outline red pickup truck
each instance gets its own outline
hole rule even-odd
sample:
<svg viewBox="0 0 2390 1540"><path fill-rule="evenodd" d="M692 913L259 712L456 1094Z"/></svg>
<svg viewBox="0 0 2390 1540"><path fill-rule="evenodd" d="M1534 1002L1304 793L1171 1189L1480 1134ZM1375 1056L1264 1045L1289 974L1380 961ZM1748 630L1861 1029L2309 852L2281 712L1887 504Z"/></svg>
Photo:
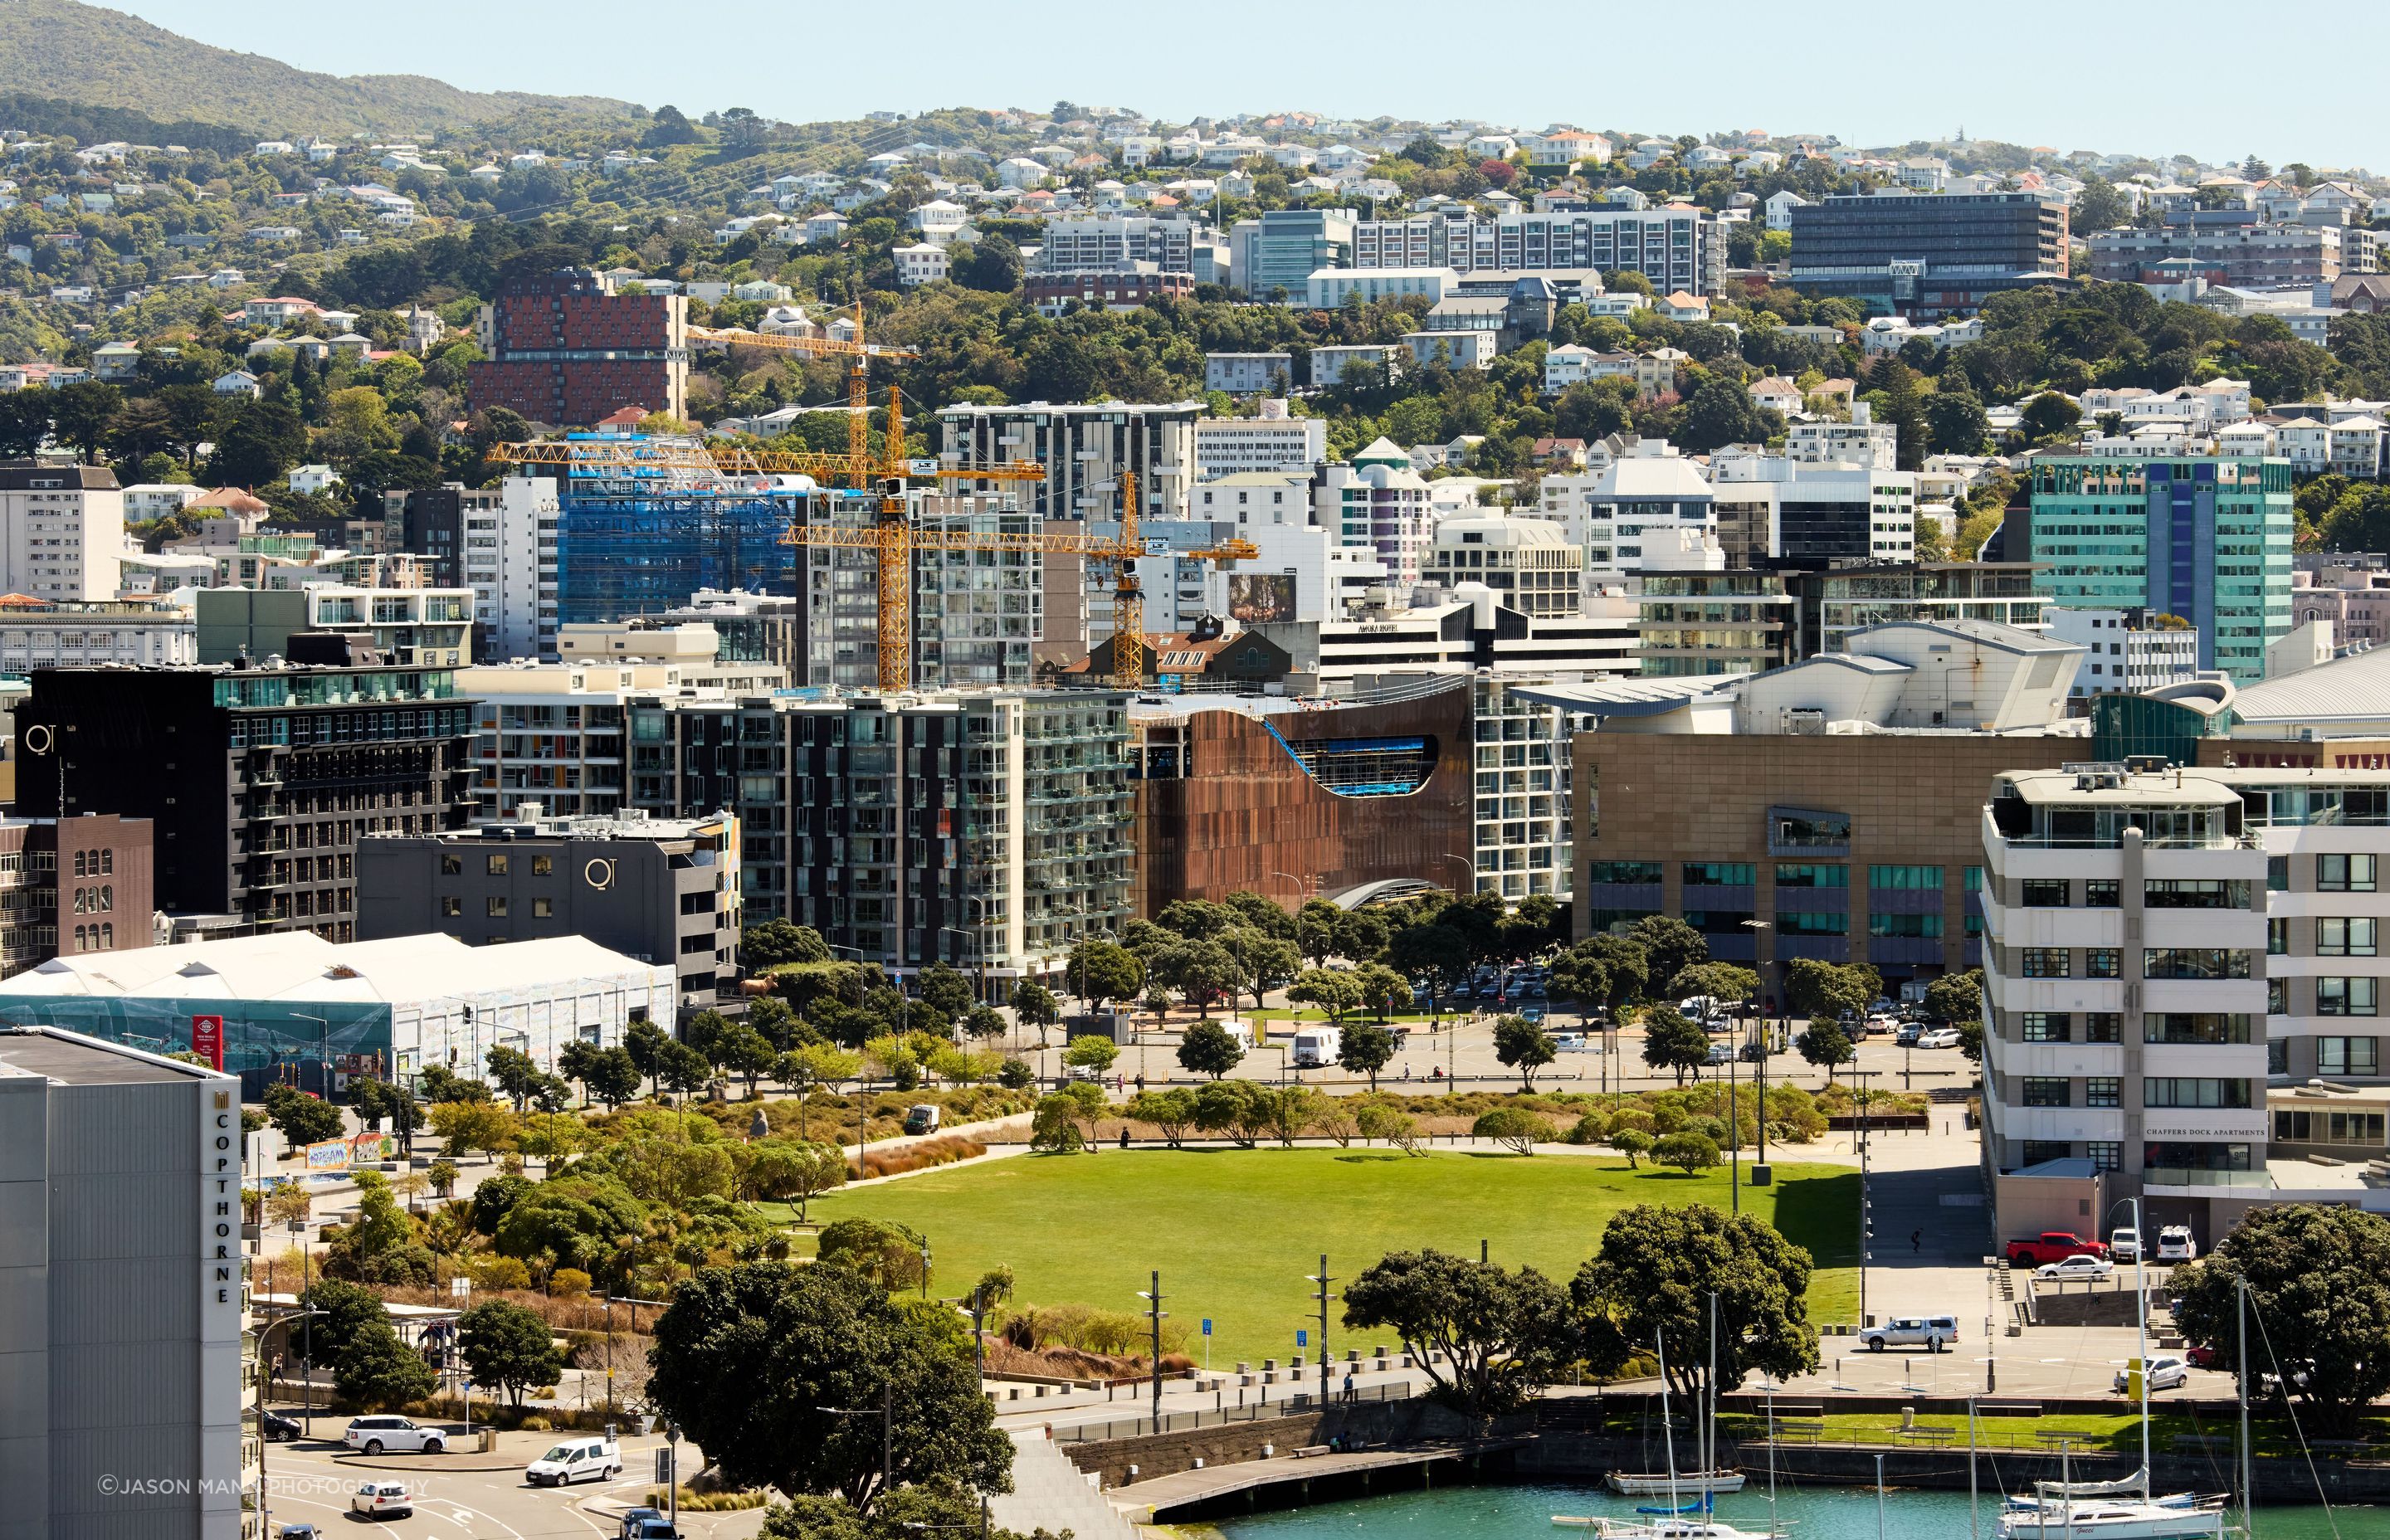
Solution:
<svg viewBox="0 0 2390 1540"><path fill-rule="evenodd" d="M2083 1239L2069 1232L2044 1232L2036 1238L2008 1242L2007 1256L2011 1265L2038 1266L2061 1261L2073 1255L2088 1255L2104 1259L2110 1256L2108 1245L2098 1241Z"/></svg>

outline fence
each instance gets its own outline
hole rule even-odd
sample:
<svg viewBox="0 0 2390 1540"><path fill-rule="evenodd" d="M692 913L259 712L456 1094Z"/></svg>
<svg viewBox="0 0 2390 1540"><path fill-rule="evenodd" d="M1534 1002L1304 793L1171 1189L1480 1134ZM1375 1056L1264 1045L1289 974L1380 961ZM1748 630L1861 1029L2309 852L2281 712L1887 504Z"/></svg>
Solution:
<svg viewBox="0 0 2390 1540"><path fill-rule="evenodd" d="M1060 1443L1091 1443L1313 1415L1318 1408L1316 1393L1296 1392L1280 1401L1166 1413L1157 1419L1150 1416L1053 1428L1053 1439ZM1356 1389L1349 1394L1331 1394L1330 1405L1409 1400L1413 1392L1408 1385L1388 1384Z"/></svg>

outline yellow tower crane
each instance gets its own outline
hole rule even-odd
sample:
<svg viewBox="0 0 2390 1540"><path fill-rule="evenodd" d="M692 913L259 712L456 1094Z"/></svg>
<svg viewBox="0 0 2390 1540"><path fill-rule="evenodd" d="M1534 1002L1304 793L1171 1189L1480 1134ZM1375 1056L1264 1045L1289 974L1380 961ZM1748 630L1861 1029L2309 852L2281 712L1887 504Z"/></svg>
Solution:
<svg viewBox="0 0 2390 1540"><path fill-rule="evenodd" d="M917 351L908 348L868 344L865 339L863 305L859 297L851 307L854 332L853 340L783 333L760 333L741 327L723 328L690 327L686 331L690 343L723 347L742 346L800 353L816 356L844 356L850 360L848 378L848 478L856 490L867 489L871 477L867 453L869 401L866 370L869 357L904 359L919 357Z"/></svg>

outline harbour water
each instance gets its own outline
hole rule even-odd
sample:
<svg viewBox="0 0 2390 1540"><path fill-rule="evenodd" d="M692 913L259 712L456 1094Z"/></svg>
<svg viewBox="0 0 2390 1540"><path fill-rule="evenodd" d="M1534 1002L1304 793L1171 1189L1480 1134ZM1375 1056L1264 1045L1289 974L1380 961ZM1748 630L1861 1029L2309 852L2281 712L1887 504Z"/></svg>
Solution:
<svg viewBox="0 0 2390 1540"><path fill-rule="evenodd" d="M1637 1503L1592 1487L1536 1484L1446 1487L1266 1513L1220 1522L1227 1540L1563 1540L1581 1532L1552 1526L1553 1514L1633 1516ZM1878 1495L1872 1488L1780 1487L1777 1512L1793 1540L1951 1540L1977 1534L1989 1540L2000 1497L1986 1485L1977 1528L1972 1528L1966 1494L1891 1490L1882 1495L1880 1527ZM2259 1508L2253 1530L2256 1540L2390 1540L2390 1508ZM1769 1504L1764 1488L1717 1499L1720 1521L1765 1534Z"/></svg>

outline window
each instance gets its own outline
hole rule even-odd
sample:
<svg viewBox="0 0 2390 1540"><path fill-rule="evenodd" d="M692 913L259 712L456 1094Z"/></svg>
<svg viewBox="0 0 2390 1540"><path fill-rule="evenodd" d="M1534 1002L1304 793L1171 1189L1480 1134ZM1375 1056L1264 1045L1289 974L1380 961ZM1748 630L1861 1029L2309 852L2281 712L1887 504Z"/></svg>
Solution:
<svg viewBox="0 0 2390 1540"><path fill-rule="evenodd" d="M2242 1014L2194 1013L2151 1013L2144 1017L2144 1041L2154 1044L2204 1045L2247 1044L2250 1040L2249 1016Z"/></svg>
<svg viewBox="0 0 2390 1540"><path fill-rule="evenodd" d="M113 852L111 847L96 853L98 864L97 870L101 875L111 875L113 870Z"/></svg>
<svg viewBox="0 0 2390 1540"><path fill-rule="evenodd" d="M1749 886L1754 882L1754 866L1752 863L1687 862L1682 866L1682 881L1687 887L1704 886Z"/></svg>
<svg viewBox="0 0 2390 1540"><path fill-rule="evenodd" d="M2024 1012L2021 1019L2021 1033L2023 1041L2030 1043L2064 1043L2072 1040L2072 1018L2068 1012Z"/></svg>
<svg viewBox="0 0 2390 1540"><path fill-rule="evenodd" d="M1962 878L1963 891L1970 893L1981 892L1983 887L1984 868L1979 866L1967 866L1962 868Z"/></svg>
<svg viewBox="0 0 2390 1540"><path fill-rule="evenodd" d="M1780 909L1776 917L1776 926L1780 934L1797 935L1842 936L1847 934L1850 917L1846 911L1787 911Z"/></svg>
<svg viewBox="0 0 2390 1540"><path fill-rule="evenodd" d="M2284 892L2289 890L2289 858L2285 856L2275 856L2268 859L2268 889L2272 892Z"/></svg>
<svg viewBox="0 0 2390 1540"><path fill-rule="evenodd" d="M1778 888L1823 888L1843 889L1847 887L1848 866L1839 864L1779 864L1776 867L1775 881Z"/></svg>
<svg viewBox="0 0 2390 1540"><path fill-rule="evenodd" d="M2371 1036L2317 1037L2318 1072L2322 1077L2353 1076L2371 1076L2379 1073L2379 1039Z"/></svg>
<svg viewBox="0 0 2390 1540"><path fill-rule="evenodd" d="M2333 892L2371 892L2377 890L2377 857L2372 854L2322 854L2318 856L2318 887L2319 891Z"/></svg>
<svg viewBox="0 0 2390 1540"><path fill-rule="evenodd" d="M2026 978L2062 979L2070 977L2070 954L2066 948L2028 947L2021 949L2021 974Z"/></svg>
<svg viewBox="0 0 2390 1540"><path fill-rule="evenodd" d="M2085 1106L2088 1108L2121 1108L2121 1079L2117 1077L2091 1077L2085 1081Z"/></svg>
<svg viewBox="0 0 2390 1540"><path fill-rule="evenodd" d="M553 875L554 866L553 856L546 854L534 854L532 858L532 875L539 877Z"/></svg>
<svg viewBox="0 0 2390 1540"><path fill-rule="evenodd" d="M1944 918L1937 914L1890 914L1875 913L1870 915L1869 934L1874 937L1892 937L1938 939L1943 935Z"/></svg>
<svg viewBox="0 0 2390 1540"><path fill-rule="evenodd" d="M2187 1141L2155 1141L2144 1145L2144 1167L2151 1171L2173 1170L2242 1171L2251 1170L2251 1147L2244 1143L2224 1144Z"/></svg>
<svg viewBox="0 0 2390 1540"><path fill-rule="evenodd" d="M554 918L553 899L546 896L539 896L533 899L533 914L534 918Z"/></svg>
<svg viewBox="0 0 2390 1540"><path fill-rule="evenodd" d="M2342 977L2323 976L2316 979L2316 1015L2320 1016L2378 1016L2378 979L2371 976Z"/></svg>
<svg viewBox="0 0 2390 1540"><path fill-rule="evenodd" d="M461 898L456 895L443 895L439 899L441 915L444 918L460 918L462 910Z"/></svg>
<svg viewBox="0 0 2390 1540"><path fill-rule="evenodd" d="M2381 1112L2347 1111L2316 1111L2280 1110L2273 1114L2274 1138L2281 1142L2321 1143L2384 1147L2385 1140L2385 1115Z"/></svg>
<svg viewBox="0 0 2390 1540"><path fill-rule="evenodd" d="M2062 1108L2071 1106L2071 1083L2063 1078L2045 1078L2026 1077L2022 1082L2022 1105L2028 1107Z"/></svg>
<svg viewBox="0 0 2390 1540"><path fill-rule="evenodd" d="M2144 1081L2144 1105L2152 1108L2204 1108L2246 1110L2250 1105L2250 1081L2241 1078L2177 1077L2146 1077Z"/></svg>
<svg viewBox="0 0 2390 1540"><path fill-rule="evenodd" d="M1587 879L1592 883L1617 883L1657 884L1663 881L1663 866L1657 862L1613 861L1597 861L1589 864Z"/></svg>
<svg viewBox="0 0 2390 1540"><path fill-rule="evenodd" d="M2023 905L2029 907L2062 907L2070 905L2069 883L2062 879L2028 879L2023 882Z"/></svg>
<svg viewBox="0 0 2390 1540"><path fill-rule="evenodd" d="M508 913L508 901L507 895L491 895L485 901L485 913L488 918L506 918Z"/></svg>
<svg viewBox="0 0 2390 1540"><path fill-rule="evenodd" d="M2086 1043L2115 1044L2121 1042L2121 1014L2113 1012L2094 1012L2086 1014L2084 1039Z"/></svg>
<svg viewBox="0 0 2390 1540"><path fill-rule="evenodd" d="M2199 948L2146 948L2144 976L2152 980L2205 980L2245 979L2252 977L2251 952L2236 949Z"/></svg>
<svg viewBox="0 0 2390 1540"><path fill-rule="evenodd" d="M2248 909L2250 901L2249 884L2242 880L2180 879L2151 879L2144 882L2144 904L2150 908L2216 908Z"/></svg>
<svg viewBox="0 0 2390 1540"><path fill-rule="evenodd" d="M2112 979L2121 977L2120 950L2114 948L2090 948L2085 952L2086 970L2084 977L2097 979Z"/></svg>
<svg viewBox="0 0 2390 1540"><path fill-rule="evenodd" d="M2268 921L2268 956L2284 956L2288 954L2288 943L2290 920L2286 918L2269 918Z"/></svg>
<svg viewBox="0 0 2390 1540"><path fill-rule="evenodd" d="M1870 886L1874 889L1891 891L1939 891L1944 885L1944 868L1938 866L1871 865L1869 868Z"/></svg>
<svg viewBox="0 0 2390 1540"><path fill-rule="evenodd" d="M2087 880L2085 887L2085 907L2121 907L2121 883L2114 879Z"/></svg>
<svg viewBox="0 0 2390 1540"><path fill-rule="evenodd" d="M2288 1043L2286 1039L2277 1037L2268 1039L2266 1045L2268 1056L2268 1072L2269 1075L2285 1075L2289 1074L2288 1051Z"/></svg>
<svg viewBox="0 0 2390 1540"><path fill-rule="evenodd" d="M486 858L486 874L492 876L507 876L509 870L509 856L505 853L491 853Z"/></svg>
<svg viewBox="0 0 2390 1540"><path fill-rule="evenodd" d="M2099 1171L2116 1171L2121 1169L2121 1141L2087 1141L2085 1148L2087 1156Z"/></svg>
<svg viewBox="0 0 2390 1540"><path fill-rule="evenodd" d="M2378 955L2378 919L2372 918L2328 918L2318 919L2317 954L2329 956L2373 956Z"/></svg>
<svg viewBox="0 0 2390 1540"><path fill-rule="evenodd" d="M443 876L455 876L461 875L462 867L461 856L456 854L444 853L440 857L440 871Z"/></svg>
<svg viewBox="0 0 2390 1540"><path fill-rule="evenodd" d="M2050 1161L2069 1159L2072 1147L2065 1141L2028 1140L2024 1142L2022 1149L2022 1163L2028 1167Z"/></svg>

